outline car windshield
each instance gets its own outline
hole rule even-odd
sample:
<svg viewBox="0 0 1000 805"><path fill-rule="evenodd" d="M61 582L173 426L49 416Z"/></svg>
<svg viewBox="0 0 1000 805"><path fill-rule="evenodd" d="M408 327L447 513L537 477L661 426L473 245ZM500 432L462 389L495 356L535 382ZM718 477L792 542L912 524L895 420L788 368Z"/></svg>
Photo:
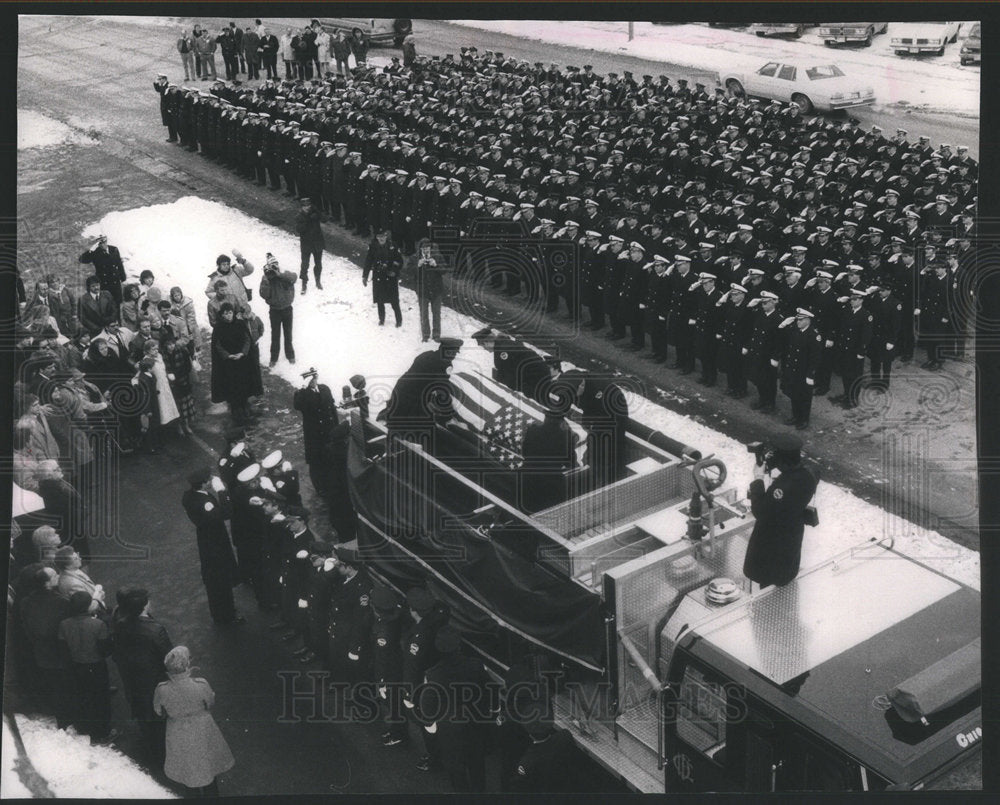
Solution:
<svg viewBox="0 0 1000 805"><path fill-rule="evenodd" d="M814 66L806 69L806 75L811 80L817 80L835 77L844 76L844 73L834 64Z"/></svg>
<svg viewBox="0 0 1000 805"><path fill-rule="evenodd" d="M981 37L981 23L976 23L969 32L968 37Z"/></svg>

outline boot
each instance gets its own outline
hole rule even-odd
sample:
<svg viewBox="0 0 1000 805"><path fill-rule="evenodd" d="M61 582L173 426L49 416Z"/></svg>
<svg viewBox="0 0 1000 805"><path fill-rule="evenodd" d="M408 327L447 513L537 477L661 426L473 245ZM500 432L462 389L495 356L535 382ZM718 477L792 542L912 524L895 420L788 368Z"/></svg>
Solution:
<svg viewBox="0 0 1000 805"><path fill-rule="evenodd" d="M307 290L307 286L308 282L307 279L302 279L301 282L301 295L305 295Z"/></svg>

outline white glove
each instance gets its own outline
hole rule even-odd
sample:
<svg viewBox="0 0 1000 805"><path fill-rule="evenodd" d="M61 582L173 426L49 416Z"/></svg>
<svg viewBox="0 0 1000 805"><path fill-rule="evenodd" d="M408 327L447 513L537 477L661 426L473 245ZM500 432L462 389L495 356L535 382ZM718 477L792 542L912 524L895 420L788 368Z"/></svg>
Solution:
<svg viewBox="0 0 1000 805"><path fill-rule="evenodd" d="M775 359L771 359L770 361L770 365L776 369L779 365L779 361Z"/></svg>
<svg viewBox="0 0 1000 805"><path fill-rule="evenodd" d="M173 381L177 379L176 378L174 374L169 372L167 376L169 381Z"/></svg>
<svg viewBox="0 0 1000 805"><path fill-rule="evenodd" d="M308 551L304 550L299 550L296 554L296 558L299 559L304 559L308 557Z"/></svg>
<svg viewBox="0 0 1000 805"><path fill-rule="evenodd" d="M753 476L754 480L759 480L763 481L766 477L766 473L765 469L763 465L759 465L755 462L753 466Z"/></svg>
<svg viewBox="0 0 1000 805"><path fill-rule="evenodd" d="M831 348L835 345L834 344L833 340L828 339L825 341L825 345L827 348Z"/></svg>
<svg viewBox="0 0 1000 805"><path fill-rule="evenodd" d="M715 337L716 339L720 340L722 339L722 335L720 334L716 334Z"/></svg>
<svg viewBox="0 0 1000 805"><path fill-rule="evenodd" d="M805 381L808 386L814 386L814 379L810 378L806 378L806 381Z"/></svg>
<svg viewBox="0 0 1000 805"><path fill-rule="evenodd" d="M646 305L641 303L639 304L639 308L640 310L644 310L646 309Z"/></svg>
<svg viewBox="0 0 1000 805"><path fill-rule="evenodd" d="M842 297L837 297L837 302L840 303L844 303L848 301L849 301L849 297L845 296L840 296Z"/></svg>
<svg viewBox="0 0 1000 805"><path fill-rule="evenodd" d="M744 348L741 349L741 354L745 356L746 355L748 354L748 349L744 347Z"/></svg>
<svg viewBox="0 0 1000 805"><path fill-rule="evenodd" d="M225 485L223 481L217 476L211 476L211 486L215 491L220 492L225 491Z"/></svg>
<svg viewBox="0 0 1000 805"><path fill-rule="evenodd" d="M886 342L886 349L891 351L894 347L895 346L891 343Z"/></svg>
<svg viewBox="0 0 1000 805"><path fill-rule="evenodd" d="M377 689L379 697L383 699L387 699L387 686L379 686Z"/></svg>
<svg viewBox="0 0 1000 805"><path fill-rule="evenodd" d="M859 354L859 355L855 356L860 360L864 360L864 356Z"/></svg>
<svg viewBox="0 0 1000 805"><path fill-rule="evenodd" d="M308 604L307 600L299 598L297 603L299 608L308 608Z"/></svg>
<svg viewBox="0 0 1000 805"><path fill-rule="evenodd" d="M262 153L259 149L257 152L257 156L260 157L262 157Z"/></svg>
<svg viewBox="0 0 1000 805"><path fill-rule="evenodd" d="M324 571L328 572L334 569L337 564L337 560L333 558L328 558L324 560L323 567Z"/></svg>
<svg viewBox="0 0 1000 805"><path fill-rule="evenodd" d="M404 706L408 709L412 709L414 708L414 704L411 700L404 698L403 701Z"/></svg>
<svg viewBox="0 0 1000 805"><path fill-rule="evenodd" d="M353 652L348 652L347 656L349 660L354 661L358 661L359 659L359 655Z"/></svg>
<svg viewBox="0 0 1000 805"><path fill-rule="evenodd" d="M915 308L913 312L913 313L915 316L919 316L921 314L921 310L919 308Z"/></svg>
<svg viewBox="0 0 1000 805"><path fill-rule="evenodd" d="M795 317L787 317L779 324L779 328L784 328L790 325L795 322Z"/></svg>
<svg viewBox="0 0 1000 805"><path fill-rule="evenodd" d="M804 285L804 287L812 287L815 285L816 279L817 278L810 278Z"/></svg>
<svg viewBox="0 0 1000 805"><path fill-rule="evenodd" d="M433 722L433 724L425 726L425 730L430 734L435 734L437 731L437 724Z"/></svg>
<svg viewBox="0 0 1000 805"><path fill-rule="evenodd" d="M696 325L696 320L694 319L689 319L688 322L688 324L692 326Z"/></svg>
<svg viewBox="0 0 1000 805"><path fill-rule="evenodd" d="M942 318L942 323L948 323L948 318Z"/></svg>
<svg viewBox="0 0 1000 805"><path fill-rule="evenodd" d="M748 307L754 307L758 305L760 301L760 298L752 298L747 304Z"/></svg>

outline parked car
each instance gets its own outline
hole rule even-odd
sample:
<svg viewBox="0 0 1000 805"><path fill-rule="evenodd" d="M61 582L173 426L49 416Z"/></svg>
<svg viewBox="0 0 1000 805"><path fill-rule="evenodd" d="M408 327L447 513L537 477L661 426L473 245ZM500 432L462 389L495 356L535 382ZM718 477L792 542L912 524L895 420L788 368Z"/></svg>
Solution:
<svg viewBox="0 0 1000 805"><path fill-rule="evenodd" d="M894 24L891 40L891 44L896 55L932 52L939 56L944 55L946 43L956 41L959 27L959 22L906 22Z"/></svg>
<svg viewBox="0 0 1000 805"><path fill-rule="evenodd" d="M796 38L801 37L804 30L811 23L790 23L781 22L777 23L752 23L750 30L760 37L775 35L791 34Z"/></svg>
<svg viewBox="0 0 1000 805"><path fill-rule="evenodd" d="M412 21L407 19L337 18L321 18L320 23L324 30L331 33L337 30L349 35L354 28L359 28L366 34L371 45L375 46L391 44L397 47L401 47L404 37L412 32Z"/></svg>
<svg viewBox="0 0 1000 805"><path fill-rule="evenodd" d="M981 23L977 22L973 24L966 39L963 43L960 52L960 63L963 65L981 63Z"/></svg>
<svg viewBox="0 0 1000 805"><path fill-rule="evenodd" d="M727 90L730 94L738 97L746 95L797 103L804 114L814 110L827 111L870 105L875 102L874 89L861 78L855 78L845 74L836 64L803 60L787 61L769 61L757 70L733 70L719 73L717 84Z"/></svg>
<svg viewBox="0 0 1000 805"><path fill-rule="evenodd" d="M874 35L886 33L888 22L839 22L837 23L820 23L817 33L823 40L825 45L830 46L847 42L862 42L866 47L871 45Z"/></svg>

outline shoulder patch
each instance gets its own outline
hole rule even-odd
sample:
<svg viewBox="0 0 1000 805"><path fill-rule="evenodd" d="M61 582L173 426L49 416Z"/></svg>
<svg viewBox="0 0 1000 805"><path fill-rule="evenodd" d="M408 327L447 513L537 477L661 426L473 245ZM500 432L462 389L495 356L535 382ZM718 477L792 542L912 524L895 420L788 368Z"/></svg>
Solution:
<svg viewBox="0 0 1000 805"><path fill-rule="evenodd" d="M867 318L868 322L872 322L873 321L873 317L869 314Z"/></svg>
<svg viewBox="0 0 1000 805"><path fill-rule="evenodd" d="M384 647L388 644L386 638L380 637L378 637L376 642L379 647Z"/></svg>
<svg viewBox="0 0 1000 805"><path fill-rule="evenodd" d="M416 656L419 652L420 649L418 644L416 642L412 642L409 647L409 651L412 655Z"/></svg>
<svg viewBox="0 0 1000 805"><path fill-rule="evenodd" d="M777 500L783 499L783 490L779 488L773 490L773 497Z"/></svg>
<svg viewBox="0 0 1000 805"><path fill-rule="evenodd" d="M210 501L206 501L204 505L204 509L206 512L211 511L214 509L214 504Z"/></svg>
<svg viewBox="0 0 1000 805"><path fill-rule="evenodd" d="M524 767L525 766L519 765L517 768L517 774L521 776L527 776L527 773Z"/></svg>
<svg viewBox="0 0 1000 805"><path fill-rule="evenodd" d="M500 356L501 360L508 360L508 353L505 351L500 353Z"/></svg>
<svg viewBox="0 0 1000 805"><path fill-rule="evenodd" d="M902 307L901 304L897 304L897 311L901 311Z"/></svg>

